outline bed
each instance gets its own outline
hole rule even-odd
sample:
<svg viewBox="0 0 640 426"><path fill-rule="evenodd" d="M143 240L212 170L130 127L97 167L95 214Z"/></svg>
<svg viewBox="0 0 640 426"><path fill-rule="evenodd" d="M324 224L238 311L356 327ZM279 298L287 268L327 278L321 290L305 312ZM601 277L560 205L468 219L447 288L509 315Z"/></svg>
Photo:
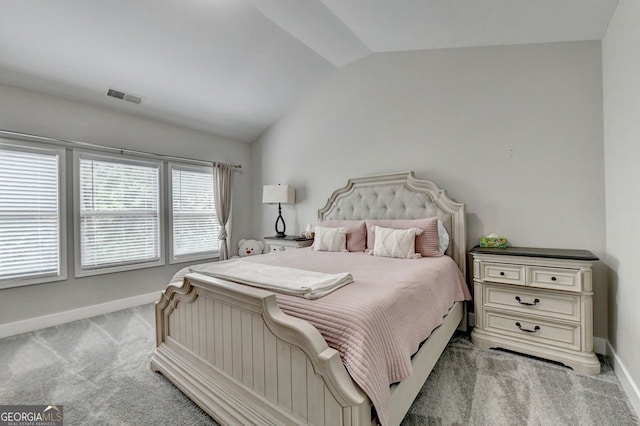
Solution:
<svg viewBox="0 0 640 426"><path fill-rule="evenodd" d="M433 330L411 359L412 373L408 378L390 386L388 414L381 423L372 407L372 401L348 373L338 351L328 346L320 331L309 322L283 312L273 292L195 273L187 273L181 283L168 285L156 305L156 347L151 360L151 368L163 374L212 417L224 425L264 424L363 425L382 424L399 425L456 328L465 329L466 319L465 303L461 301L453 304L439 326ZM319 220L408 219L438 217L448 232L450 241L446 252L465 277L466 269L466 234L464 205L453 201L433 183L416 179L412 172L348 180L347 186L335 191L318 214Z"/></svg>

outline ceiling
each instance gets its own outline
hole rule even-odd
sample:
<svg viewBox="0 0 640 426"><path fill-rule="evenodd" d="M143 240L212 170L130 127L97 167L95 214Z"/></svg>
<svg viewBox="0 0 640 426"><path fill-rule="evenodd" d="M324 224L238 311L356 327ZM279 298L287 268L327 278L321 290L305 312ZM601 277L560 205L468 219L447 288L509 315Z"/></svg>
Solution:
<svg viewBox="0 0 640 426"><path fill-rule="evenodd" d="M290 109L322 80L341 67L375 52L602 39L618 0L3 0L0 15L0 82L50 93L180 125L250 143ZM143 97L143 102L138 105L106 97L108 87Z"/></svg>

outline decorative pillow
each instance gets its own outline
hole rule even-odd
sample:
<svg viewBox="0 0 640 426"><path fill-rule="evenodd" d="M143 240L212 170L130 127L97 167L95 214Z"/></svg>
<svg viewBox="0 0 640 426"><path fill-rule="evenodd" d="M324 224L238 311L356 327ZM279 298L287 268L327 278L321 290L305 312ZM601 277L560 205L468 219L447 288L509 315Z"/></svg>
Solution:
<svg viewBox="0 0 640 426"><path fill-rule="evenodd" d="M439 250L441 256L445 254L450 242L449 235L442 221L438 219L438 230Z"/></svg>
<svg viewBox="0 0 640 426"><path fill-rule="evenodd" d="M372 255L376 256L380 256L407 259L413 259L422 257L419 253L416 253L415 246L416 236L424 232L420 229L415 228L405 229L393 229L376 226L372 228L375 235L375 242Z"/></svg>
<svg viewBox="0 0 640 426"><path fill-rule="evenodd" d="M315 229L315 235L313 247L315 251L327 251L334 252L347 251L346 246L346 228L342 227L335 228L331 228L316 226Z"/></svg>
<svg viewBox="0 0 640 426"><path fill-rule="evenodd" d="M433 217L422 219L404 219L394 220L390 219L376 220L366 220L367 236L367 248L372 249L375 245L375 235L372 227L377 226L395 229L407 229L414 228L421 229L423 232L417 236L415 241L416 251L424 257L437 257L441 256L439 244L438 231L438 221L437 217Z"/></svg>
<svg viewBox="0 0 640 426"><path fill-rule="evenodd" d="M318 226L330 228L344 227L346 230L346 247L349 252L364 252L366 248L366 238L367 234L365 220L327 220L318 222Z"/></svg>

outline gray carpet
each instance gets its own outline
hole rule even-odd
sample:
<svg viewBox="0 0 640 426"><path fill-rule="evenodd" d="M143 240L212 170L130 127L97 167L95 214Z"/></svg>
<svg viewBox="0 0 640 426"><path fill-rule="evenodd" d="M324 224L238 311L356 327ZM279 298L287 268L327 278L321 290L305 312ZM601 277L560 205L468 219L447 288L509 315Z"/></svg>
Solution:
<svg viewBox="0 0 640 426"><path fill-rule="evenodd" d="M135 308L0 340L0 404L64 404L65 425L216 425L211 419L163 377L149 370L149 358L154 346L153 304ZM511 353L475 349L466 336L457 336L450 343L404 421L404 425L639 425L638 421L612 369L603 362L603 374L591 377L579 375L560 365Z"/></svg>

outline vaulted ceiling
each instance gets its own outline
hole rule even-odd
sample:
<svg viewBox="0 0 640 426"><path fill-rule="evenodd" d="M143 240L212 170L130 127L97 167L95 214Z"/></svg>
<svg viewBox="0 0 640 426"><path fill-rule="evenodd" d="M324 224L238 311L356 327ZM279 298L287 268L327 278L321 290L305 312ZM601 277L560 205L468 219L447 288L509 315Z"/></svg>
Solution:
<svg viewBox="0 0 640 426"><path fill-rule="evenodd" d="M252 141L333 71L375 52L602 39L618 0L100 0L4 0L0 5L0 82L47 92L248 142ZM139 105L105 96L109 87L144 98Z"/></svg>

